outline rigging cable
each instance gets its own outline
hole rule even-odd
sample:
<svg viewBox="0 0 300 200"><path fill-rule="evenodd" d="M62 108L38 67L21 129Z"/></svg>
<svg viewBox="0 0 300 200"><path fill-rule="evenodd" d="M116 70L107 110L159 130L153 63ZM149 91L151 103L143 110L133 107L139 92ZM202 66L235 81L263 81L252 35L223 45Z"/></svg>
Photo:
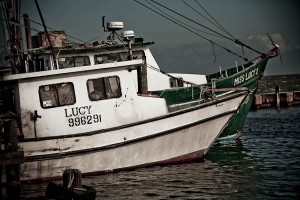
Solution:
<svg viewBox="0 0 300 200"><path fill-rule="evenodd" d="M187 84L193 86L201 87L201 85L188 81L184 80L180 78L178 78L158 68L156 68L153 66L147 63L147 67L162 74L174 79L182 81L182 82Z"/></svg>
<svg viewBox="0 0 300 200"><path fill-rule="evenodd" d="M94 38L89 41L84 41L74 37L70 35L66 34L66 36L69 36L67 37L72 38L79 41L84 43L85 44L92 45L89 42L96 39L97 38ZM38 25L42 26L42 24L31 19L28 19L29 21ZM128 51L124 45L124 44L121 39L119 35L117 34L118 39L120 40L124 47L126 51ZM40 32L42 31L31 27L31 31L32 30L36 32ZM54 29L48 26L46 26L49 30L56 31L56 29ZM67 40L73 42L74 44L83 45L81 44L71 40ZM22 24L20 24L20 26L25 26ZM24 19L24 16L23 17Z"/></svg>
<svg viewBox="0 0 300 200"><path fill-rule="evenodd" d="M66 34L66 36L67 36L78 41L82 42L86 44L91 44L87 42L74 37L70 35ZM29 19L30 21L31 22L39 25L42 26L42 24L31 19ZM50 27L46 26L47 28L53 31L54 31L56 30Z"/></svg>
<svg viewBox="0 0 300 200"><path fill-rule="evenodd" d="M190 21L210 31L221 36L222 36L227 39L232 40L232 39L226 36L221 34L222 33L219 33L216 31L206 26L199 23L194 20L183 15L179 13L178 12L171 9L153 0L149 0L160 6L176 14L177 15L178 15L183 18L185 18L185 19Z"/></svg>
<svg viewBox="0 0 300 200"><path fill-rule="evenodd" d="M211 43L214 55L214 59L215 57L214 62L215 64L216 61L216 55L214 47L214 45L215 44Z"/></svg>
<svg viewBox="0 0 300 200"><path fill-rule="evenodd" d="M226 32L226 30L223 30L225 29L221 26L212 21L198 11L189 4L183 0L181 0L183 3L193 10L198 14L208 21L209 22L218 28L226 33L232 37L229 33Z"/></svg>
<svg viewBox="0 0 300 200"><path fill-rule="evenodd" d="M165 16L149 7L146 5L142 3L137 0L133 0L135 1L141 5L147 8L163 17L184 28L189 31L202 38L219 47L236 56L242 59L247 62L248 60L248 58L244 57L241 56L234 52L233 52L227 48L220 45L207 38L192 30L186 27L185 27L181 24L180 24L172 19L168 18L170 17Z"/></svg>
<svg viewBox="0 0 300 200"><path fill-rule="evenodd" d="M212 34L201 30L196 28L181 21L173 17L162 10L153 4L151 3L147 0L144 0L151 5L165 15L182 24L188 27L198 31L206 34L209 35L217 37L224 38L221 36Z"/></svg>
<svg viewBox="0 0 300 200"><path fill-rule="evenodd" d="M263 54L263 53L256 50L251 47L250 46L243 43L239 40L237 39L233 39L221 34L222 33L219 33L210 28L199 23L194 20L191 19L171 9L153 0L151 0L151 1L160 6L180 16L198 25L207 29L208 30L212 31L212 32L220 35L227 39L232 41L239 45L244 46L253 51L261 55Z"/></svg>
<svg viewBox="0 0 300 200"><path fill-rule="evenodd" d="M235 37L231 34L230 33L230 32L223 27L209 12L196 0L194 1L206 12L209 17L210 15L210 17L214 22L215 20L215 24L216 22L222 30L230 36L235 39Z"/></svg>

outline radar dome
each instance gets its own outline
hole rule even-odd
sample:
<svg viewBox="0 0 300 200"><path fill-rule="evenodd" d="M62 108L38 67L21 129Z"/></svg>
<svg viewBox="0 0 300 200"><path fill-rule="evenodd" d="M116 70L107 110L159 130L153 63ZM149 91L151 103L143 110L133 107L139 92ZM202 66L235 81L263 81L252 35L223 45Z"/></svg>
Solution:
<svg viewBox="0 0 300 200"><path fill-rule="evenodd" d="M122 38L126 40L133 40L135 36L134 31L132 30L126 30L128 31L123 31L121 34Z"/></svg>
<svg viewBox="0 0 300 200"><path fill-rule="evenodd" d="M123 22L107 22L107 30L112 31L118 31L119 30L124 29L124 27Z"/></svg>

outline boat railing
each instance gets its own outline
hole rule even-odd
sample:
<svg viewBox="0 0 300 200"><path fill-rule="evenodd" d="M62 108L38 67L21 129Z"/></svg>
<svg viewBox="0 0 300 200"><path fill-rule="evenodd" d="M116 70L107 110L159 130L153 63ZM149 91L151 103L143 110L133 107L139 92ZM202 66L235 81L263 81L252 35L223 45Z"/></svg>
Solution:
<svg viewBox="0 0 300 200"><path fill-rule="evenodd" d="M177 111L191 107L214 101L224 97L227 95L234 94L232 93L243 91L248 91L250 90L246 87L234 88L220 88L222 89L214 88L215 89L205 86L201 86L200 88L201 92L199 94L199 98L192 101L190 101L178 103L168 105L168 110L169 112L173 112Z"/></svg>
<svg viewBox="0 0 300 200"><path fill-rule="evenodd" d="M217 79L224 78L231 76L235 74L243 71L253 65L254 62L250 62L245 64L237 66L236 66L226 70L222 70L222 71L212 74L206 76L207 80L207 82L209 82L213 79Z"/></svg>

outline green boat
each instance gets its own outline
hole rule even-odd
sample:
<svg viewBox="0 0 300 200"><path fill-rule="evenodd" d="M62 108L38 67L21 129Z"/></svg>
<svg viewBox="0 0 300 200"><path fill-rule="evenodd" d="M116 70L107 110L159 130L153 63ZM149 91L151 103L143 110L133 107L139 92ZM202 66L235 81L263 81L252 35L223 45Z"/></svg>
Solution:
<svg viewBox="0 0 300 200"><path fill-rule="evenodd" d="M216 94L221 95L226 91L233 90L239 88L247 87L252 93L248 96L248 99L240 108L229 123L225 128L218 139L219 142L231 141L237 139L241 136L241 132L255 95L259 80L263 77L267 64L269 59L278 56L278 49L279 48L275 47L259 57L252 60L243 65L238 66L209 75L206 76L207 84L199 85L194 85L190 87L177 87L169 89L153 91L149 93L162 97L166 100L168 107L172 110L176 110L177 105L194 100L198 100L201 98L205 101L205 98L213 98L209 97L209 93L205 93L205 88L211 88L213 81L215 90L224 91ZM178 80L178 82L183 81L175 77L171 77Z"/></svg>
<svg viewBox="0 0 300 200"><path fill-rule="evenodd" d="M206 87L210 87L215 90L231 91L229 89L237 90L237 88L246 87L252 92L247 102L239 110L239 111L225 128L220 137L219 141L232 140L240 137L240 134L254 98L258 82L263 76L268 60L279 55L278 45L275 44L271 37L267 34L274 48L265 53L261 52L242 42L242 41L235 37L221 24L217 20L202 4L196 0L195 4L184 2L184 3L191 11L199 14L199 21L197 18L193 19L185 14L171 8L166 4L154 1L151 1L150 6L137 1L143 7L153 12L191 33L210 43L214 52L214 56L216 57L214 48L217 47L244 60L246 63L240 66L236 66L230 69L221 71L204 77L204 82L201 76L198 80L193 77L193 80L183 74L167 74L170 78L170 86L168 90L164 85L164 88L153 90L150 89L151 94L155 94L166 99L167 101L168 108L175 111L177 104L181 104L188 101L201 98L205 101L205 98L210 98L214 91L210 94L204 91ZM234 52L219 43L213 41L216 37L224 39L242 47L243 55ZM244 56L244 48L256 53L260 56L250 61Z"/></svg>
<svg viewBox="0 0 300 200"><path fill-rule="evenodd" d="M246 119L248 113L251 107L253 100L255 97L256 90L260 80L263 76L269 59L278 55L278 49L274 48L264 55L254 60L243 66L243 65L236 68L232 68L223 72L210 75L206 76L209 83L212 79L217 79L216 84L216 88L220 88L225 87L225 88L236 87L246 87L251 90L251 94L248 100L239 110L234 116L228 125L224 130L218 139L218 141L230 141L239 138ZM228 76L223 78L222 77L223 74L228 74Z"/></svg>

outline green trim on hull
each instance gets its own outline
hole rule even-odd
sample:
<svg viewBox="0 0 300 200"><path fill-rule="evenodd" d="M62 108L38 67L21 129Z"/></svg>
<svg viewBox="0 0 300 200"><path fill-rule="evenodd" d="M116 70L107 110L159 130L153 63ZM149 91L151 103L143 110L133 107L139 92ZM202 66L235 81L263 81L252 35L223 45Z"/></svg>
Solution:
<svg viewBox="0 0 300 200"><path fill-rule="evenodd" d="M198 87L183 87L181 88L176 88L168 89L164 90L154 91L149 92L150 94L157 95L161 98L163 98L165 99L168 106L190 102L199 100L200 96L200 88Z"/></svg>
<svg viewBox="0 0 300 200"><path fill-rule="evenodd" d="M251 92L253 93L249 95L249 99L243 104L239 110L233 117L226 128L224 130L220 135L218 141L222 141L222 138L227 137L231 135L235 135L237 133L241 133L247 117L247 115L250 110L253 100L254 99L258 82L263 76L268 60L269 59L264 59L256 65L250 67L244 71L238 73L233 76L227 78L227 80L223 80L217 81L216 86L217 88L226 87L247 87L254 92ZM235 83L237 79L245 80L240 84L238 85L233 84ZM233 137L232 137L233 140L237 138ZM254 75L251 77L249 76ZM257 74L256 72L257 69ZM242 78L239 77L244 77Z"/></svg>
<svg viewBox="0 0 300 200"><path fill-rule="evenodd" d="M235 135L241 132L245 122L248 113L251 107L253 99L254 99L258 82L263 76L268 60L268 58L263 58L255 64L248 64L248 66L240 66L225 70L220 73L216 73L211 75L206 76L208 81L215 79L216 81L216 88L225 88L244 87L248 87L252 92L244 103L230 121L227 126L221 134L218 141L222 141L222 137L227 140L231 135ZM185 87L177 88L179 87L170 89L148 92L151 94L157 95L160 97L165 99L168 106L170 107L171 105L180 104L192 101L199 101L200 97L200 87ZM211 81L204 85L211 86ZM236 137L232 137L232 140L236 139Z"/></svg>
<svg viewBox="0 0 300 200"><path fill-rule="evenodd" d="M256 64L249 67L233 75L224 78L220 78L220 75L216 82L216 88L223 88L242 87L247 87L250 89L254 89L250 87L253 85L253 82L256 82L261 79L265 70L268 60L269 59L264 59L262 60ZM211 76L206 76L209 77Z"/></svg>
<svg viewBox="0 0 300 200"><path fill-rule="evenodd" d="M228 125L223 131L220 135L218 141L222 141L222 138L226 138L227 142L229 139L225 137L227 137L231 135L236 135L237 133L241 133L247 117L247 115L251 107L253 100L254 99L256 90L251 94L249 95L247 100L245 102L240 108L236 114L235 113ZM232 137L232 140L238 139L236 137ZM240 134L239 135L240 137Z"/></svg>

